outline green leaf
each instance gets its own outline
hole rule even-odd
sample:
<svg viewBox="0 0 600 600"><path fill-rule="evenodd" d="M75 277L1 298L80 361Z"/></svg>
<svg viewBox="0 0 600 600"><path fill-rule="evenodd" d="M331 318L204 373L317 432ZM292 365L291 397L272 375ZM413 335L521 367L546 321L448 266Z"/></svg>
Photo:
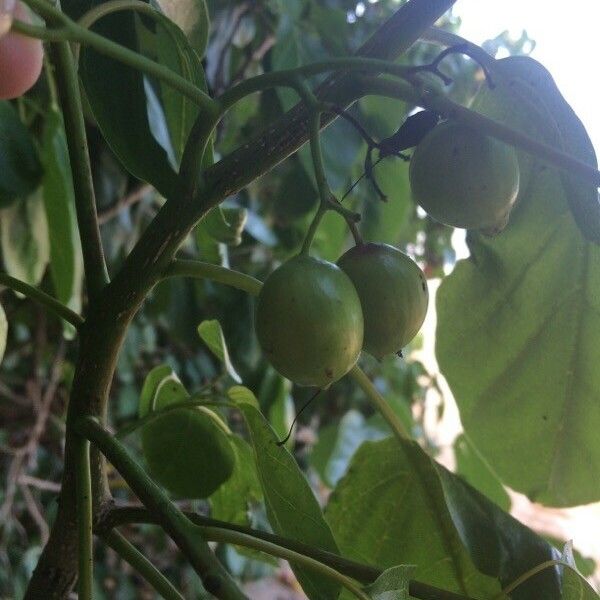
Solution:
<svg viewBox="0 0 600 600"><path fill-rule="evenodd" d="M80 71L90 106L104 136L114 152L128 170L137 177L154 185L163 196L171 196L176 188L176 174L174 168L178 163L187 134L198 113L198 108L178 92L159 84L157 88L139 72L85 47L81 50ZM158 23L124 13L106 16L93 27L96 31L133 50L141 52L164 65L201 88L206 89L203 71L198 58L177 26L157 12ZM212 161L212 151L205 158Z"/></svg>
<svg viewBox="0 0 600 600"><path fill-rule="evenodd" d="M370 187L364 206L360 229L365 239L394 245L398 244L400 236L413 207L410 192L407 164L394 157L388 157L374 168L374 174L381 189L387 196L387 202L380 201L374 190Z"/></svg>
<svg viewBox="0 0 600 600"><path fill-rule="evenodd" d="M7 101L0 101L0 208L6 207L20 197L25 197L31 194L39 185L42 175L42 168L34 142L28 130L21 122L13 106Z"/></svg>
<svg viewBox="0 0 600 600"><path fill-rule="evenodd" d="M399 443L394 437L376 442L365 442L354 456L347 473L331 495L326 510L326 517L344 556L384 569L401 564L416 564L415 579L464 595L487 598L500 591L498 582L480 573L469 556L454 525L435 464L415 442Z"/></svg>
<svg viewBox="0 0 600 600"><path fill-rule="evenodd" d="M200 57L204 55L208 41L210 29L210 25L209 12L205 0L157 0L166 15L170 19L183 31L189 40L190 44Z"/></svg>
<svg viewBox="0 0 600 600"><path fill-rule="evenodd" d="M600 499L600 479L589 475L600 471L600 372L594 367L600 360L600 248L582 238L569 209L574 184L566 186L562 174L520 154L522 190L507 229L493 240L470 233L471 259L459 262L451 275L443 281L437 296L438 324L436 354L458 404L467 436L504 483L537 501L555 506L586 504ZM488 91L474 104L477 109L533 137L544 139L553 124L541 118L529 104L515 105L512 93L499 84L493 93ZM519 74L521 61L514 63Z"/></svg>
<svg viewBox="0 0 600 600"><path fill-rule="evenodd" d="M151 474L164 487L180 498L206 498L210 496L232 476L235 463L235 455L228 430L216 413L204 407L182 408L168 411L145 424L141 432L143 453ZM165 380L159 387L158 396L163 387L166 391L159 408L183 399L171 393L171 381Z"/></svg>
<svg viewBox="0 0 600 600"><path fill-rule="evenodd" d="M211 511L211 517L228 522L246 525L250 525L249 512L251 506L262 501L263 495L254 460L252 447L244 440L238 436L231 436L230 440L233 446L235 457L235 466L232 476L210 497Z"/></svg>
<svg viewBox="0 0 600 600"><path fill-rule="evenodd" d="M415 571L415 567L411 565L399 565L387 569L371 584L364 589L373 600L409 600L409 582Z"/></svg>
<svg viewBox="0 0 600 600"><path fill-rule="evenodd" d="M141 52L193 83L206 93L207 88L204 72L199 57L189 44L184 34L179 27L168 19L158 15L157 21L148 24L150 28L144 26L141 21L137 21L138 40ZM165 120L168 131L167 138L163 144L172 156L172 160L176 165L180 163L189 133L199 113L199 107L179 92L163 82L158 82L157 89L159 104L157 110L162 110L164 114L159 116L155 122L161 123ZM212 145L203 160L204 167L213 163Z"/></svg>
<svg viewBox="0 0 600 600"><path fill-rule="evenodd" d="M75 202L71 171L61 113L53 106L47 113L43 141L43 156L45 168L43 182L44 205L48 227L50 250L50 271L57 299L78 313L81 309L81 291L83 275L82 257L75 212Z"/></svg>
<svg viewBox="0 0 600 600"><path fill-rule="evenodd" d="M277 439L270 425L259 411L249 404L240 404L250 432L258 474L264 494L268 518L275 533L299 541L333 552L338 552L336 544L328 525L325 521L318 503L309 485L292 456L284 447L277 446ZM308 597L314 600L336 599L340 588L329 579L296 565L292 565L298 579Z"/></svg>
<svg viewBox="0 0 600 600"><path fill-rule="evenodd" d="M511 503L510 498L497 476L480 456L464 434L462 434L454 441L454 451L457 465L456 469L457 473L461 476L471 485L497 504L501 508L506 511L510 510Z"/></svg>
<svg viewBox="0 0 600 600"><path fill-rule="evenodd" d="M201 230L216 242L226 244L232 246L236 246L240 244L242 240L242 235L248 216L248 212L245 208L217 206L211 209L197 226L197 230Z"/></svg>
<svg viewBox="0 0 600 600"><path fill-rule="evenodd" d="M386 436L380 429L369 424L359 411L352 409L343 416L338 425L323 427L318 431L319 438L311 453L310 460L317 470L325 483L330 487L334 487L346 472L353 455L363 442L369 440L376 440Z"/></svg>
<svg viewBox="0 0 600 600"><path fill-rule="evenodd" d="M7 208L0 211L0 242L5 268L9 275L34 286L41 281L50 258L50 249L48 235L48 230L41 189L34 194Z"/></svg>
<svg viewBox="0 0 600 600"><path fill-rule="evenodd" d="M156 409L157 405L156 398L159 387L166 380L176 380L177 376L169 365L160 365L155 367L146 375L140 396L138 413L140 418L142 418L152 411ZM188 396L186 391L186 397Z"/></svg>
<svg viewBox="0 0 600 600"><path fill-rule="evenodd" d="M498 61L494 69L494 82L496 86L493 95L503 100L490 102L495 117L505 120L529 121L527 129L548 144L596 168L598 164L593 146L584 126L560 92L549 72L540 64L529 57L517 56ZM562 170L558 172L570 210L580 230L587 240L600 244L600 205L597 186L577 176ZM484 93L478 104L485 108L488 94ZM516 110L516 116L510 113Z"/></svg>
<svg viewBox="0 0 600 600"><path fill-rule="evenodd" d="M545 561L558 559L558 551L542 538L500 509L493 503L463 480L450 472L440 465L436 465L449 511L455 526L476 567L482 572L498 578L505 588L525 571ZM510 594L511 600L528 600L535 598L561 599L559 570L555 568L543 572L530 582L523 585Z"/></svg>
<svg viewBox="0 0 600 600"><path fill-rule="evenodd" d="M1 304L0 305L0 363L1 363L6 347L7 338L8 332L8 324L5 312Z"/></svg>
<svg viewBox="0 0 600 600"><path fill-rule="evenodd" d="M243 386L233 386L228 389L227 394L231 401L238 405L247 404L252 406L257 409L259 409L259 405L258 401L252 391L247 388Z"/></svg>
<svg viewBox="0 0 600 600"><path fill-rule="evenodd" d="M202 322L198 327L198 333L200 337L207 345L211 351L223 364L226 371L231 378L239 384L241 379L230 361L229 354L222 329L218 320L208 320Z"/></svg>

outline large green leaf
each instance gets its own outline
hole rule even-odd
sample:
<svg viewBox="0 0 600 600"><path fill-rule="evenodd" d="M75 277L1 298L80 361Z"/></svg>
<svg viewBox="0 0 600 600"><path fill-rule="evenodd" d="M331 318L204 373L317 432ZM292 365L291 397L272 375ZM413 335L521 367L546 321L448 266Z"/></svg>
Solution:
<svg viewBox="0 0 600 600"><path fill-rule="evenodd" d="M8 330L8 324L5 312L1 304L0 305L0 362L1 362L5 352Z"/></svg>
<svg viewBox="0 0 600 600"><path fill-rule="evenodd" d="M536 500L556 507L582 504L600 500L600 436L600 374L595 366L600 360L600 248L582 238L568 205L576 195L578 206L593 206L595 195L588 184L565 179L562 174L525 155L519 155L523 186L506 231L492 239L470 234L471 259L459 262L451 276L444 281L437 296L438 324L436 352L442 370L456 398L466 432L481 454L505 483ZM545 91L538 102L524 104L515 98L510 81L519 78L524 62L507 62L505 68L516 74L506 82L499 80L494 92L486 91L474 107L538 139L554 137L553 122L534 107L544 107ZM578 155L591 154L589 139L578 136ZM581 125L571 111L570 120L574 131L581 131ZM565 120L567 110L556 115ZM527 61L526 74L534 67Z"/></svg>
<svg viewBox="0 0 600 600"><path fill-rule="evenodd" d="M457 473L462 476L465 480L504 510L509 510L511 503L510 498L495 473L491 470L489 466L481 457L465 435L461 434L454 442L454 449Z"/></svg>
<svg viewBox="0 0 600 600"><path fill-rule="evenodd" d="M181 156L182 148L190 128L199 110L189 101L173 90L161 85L156 88L139 72L90 49L81 48L80 71L90 106L106 140L126 168L137 177L151 183L164 195L171 196L176 185L175 168ZM177 26L157 12L156 20L150 21L125 13L114 14L104 18L94 26L96 31L123 45L147 55L173 70L199 87L205 89L204 75L198 58Z"/></svg>
<svg viewBox="0 0 600 600"><path fill-rule="evenodd" d="M377 442L365 442L354 456L346 476L341 480L331 496L326 509L326 517L344 556L384 569L400 564L416 564L415 579L452 591L473 597L490 598L501 589L498 582L484 575L478 571L463 544L447 507L443 489L435 463L413 441L400 444L394 437Z"/></svg>
<svg viewBox="0 0 600 600"><path fill-rule="evenodd" d="M169 195L175 186L176 175L169 162L167 154L153 136L146 107L147 101L144 89L144 80L139 72L123 64L84 46L81 50L80 61L80 72L88 100L96 120L105 138L113 151L128 170L137 177L152 184L164 195ZM137 51L138 47L134 15L121 12L104 18L94 26L95 31L119 43Z"/></svg>
<svg viewBox="0 0 600 600"><path fill-rule="evenodd" d="M299 541L333 552L338 552L336 544L330 529L323 517L320 507L309 485L292 456L285 448L277 445L277 439L273 430L261 413L252 404L240 403L240 407L246 420L251 436L259 478L264 494L268 518L275 533ZM292 565L295 573L306 594L313 600L324 600L337 598L339 587L329 579L296 565Z"/></svg>
<svg viewBox="0 0 600 600"><path fill-rule="evenodd" d="M42 169L38 154L28 130L21 122L15 110L8 101L0 101L0 208L7 206L19 197L24 197L30 194L38 187L42 174Z"/></svg>
<svg viewBox="0 0 600 600"><path fill-rule="evenodd" d="M48 235L48 229L41 190L11 206L0 211L0 243L4 265L7 272L12 276L31 285L36 285L41 281L50 258L50 249Z"/></svg>
<svg viewBox="0 0 600 600"><path fill-rule="evenodd" d="M44 150L43 155L45 167L43 183L44 204L48 227L50 250L50 270L57 298L76 312L81 309L81 291L83 272L81 249L76 220L74 194L71 171L62 119L58 109L53 107L47 112L44 134Z"/></svg>

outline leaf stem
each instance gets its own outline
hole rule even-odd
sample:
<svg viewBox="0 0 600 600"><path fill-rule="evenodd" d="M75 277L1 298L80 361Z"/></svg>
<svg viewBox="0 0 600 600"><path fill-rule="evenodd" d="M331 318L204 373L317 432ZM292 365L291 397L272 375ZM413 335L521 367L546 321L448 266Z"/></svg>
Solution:
<svg viewBox="0 0 600 600"><path fill-rule="evenodd" d="M75 451L77 457L76 472L77 516L78 538L78 595L81 600L92 600L93 590L93 530L91 477L90 460L90 442L84 438L77 438Z"/></svg>
<svg viewBox="0 0 600 600"><path fill-rule="evenodd" d="M357 598L364 600L369 600L369 596L364 592L351 579L325 564L308 556L259 538L232 530L215 527L199 527L205 538L211 541L234 544L250 548L276 556L311 569L337 582L343 586Z"/></svg>
<svg viewBox="0 0 600 600"><path fill-rule="evenodd" d="M402 440L411 440L410 434L389 405L377 390L373 384L361 368L357 364L349 371L349 376L356 382L366 395L369 401L384 418L396 436Z"/></svg>
<svg viewBox="0 0 600 600"><path fill-rule="evenodd" d="M78 329L84 322L82 317L51 296L40 290L6 274L0 271L0 284L20 293L48 309L62 319L71 324Z"/></svg>
<svg viewBox="0 0 600 600"><path fill-rule="evenodd" d="M453 119L539 158L556 167L571 174L577 174L596 186L600 186L600 171L596 168L520 132L483 115L454 102L442 94L430 90L420 93L404 82L373 78L363 78L364 93L400 99L415 105L435 111L447 118Z"/></svg>
<svg viewBox="0 0 600 600"><path fill-rule="evenodd" d="M78 433L90 440L115 467L141 501L154 513L160 516L163 527L172 538L201 578L208 592L223 600L247 600L227 572L214 555L196 527L192 524L176 505L171 502L166 494L147 474L131 455L128 449L117 439L94 417L86 416L77 420L74 427Z"/></svg>
<svg viewBox="0 0 600 600"><path fill-rule="evenodd" d="M100 237L92 175L78 79L71 49L67 42L59 42L52 46L52 61L55 68L56 81L63 115L73 179L77 220L82 249L87 291L92 303L109 280Z"/></svg>
<svg viewBox="0 0 600 600"><path fill-rule="evenodd" d="M128 563L166 600L184 600L184 598L164 575L136 548L121 534L114 529L109 532L102 535L102 540L116 552L122 558Z"/></svg>
<svg viewBox="0 0 600 600"><path fill-rule="evenodd" d="M312 558L331 567L337 571L362 583L367 584L376 580L382 573L381 569L347 559L317 547L274 534L254 529L241 525L210 518L196 513L186 512L186 516L198 526L223 529L234 531L266 541ZM145 508L136 506L117 506L104 513L102 520L95 526L100 535L113 528L124 524L137 523L147 523L160 524L159 520ZM420 600L475 600L468 597L441 589L412 579L409 583L409 591L411 596Z"/></svg>
<svg viewBox="0 0 600 600"><path fill-rule="evenodd" d="M555 566L561 566L570 568L576 573L578 572L562 559L555 560L549 560L541 563L530 569L524 573L502 590L502 592L492 600L499 600L507 596L518 587L542 571Z"/></svg>
<svg viewBox="0 0 600 600"><path fill-rule="evenodd" d="M262 286L262 282L249 275L217 265L195 260L174 259L164 273L163 278L178 277L187 277L207 279L219 283L244 291L254 296L258 295Z"/></svg>

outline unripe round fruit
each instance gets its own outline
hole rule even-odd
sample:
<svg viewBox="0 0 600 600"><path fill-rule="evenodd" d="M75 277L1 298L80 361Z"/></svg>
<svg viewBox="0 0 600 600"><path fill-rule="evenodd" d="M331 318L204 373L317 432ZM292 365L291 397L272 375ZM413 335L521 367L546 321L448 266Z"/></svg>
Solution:
<svg viewBox="0 0 600 600"><path fill-rule="evenodd" d="M333 263L300 254L277 269L266 279L258 298L255 323L257 336L262 349L271 363L278 372L298 385L306 386L327 387L347 373L357 361L363 341L363 316L357 292L347 275Z"/></svg>
<svg viewBox="0 0 600 600"><path fill-rule="evenodd" d="M338 261L340 268L349 276L358 292L362 307L364 322L364 334L363 349L378 359L399 351L415 337L422 325L426 315L428 304L428 289L424 274L416 263L409 257L398 249L386 244L367 243L355 246L344 254Z"/></svg>
<svg viewBox="0 0 600 600"><path fill-rule="evenodd" d="M35 84L40 75L43 64L43 46L40 40L28 37L17 33L10 32L0 38L0 99L11 99L21 96ZM14 10L13 17L26 23L31 23L31 18L27 8L21 2L17 2Z"/></svg>
<svg viewBox="0 0 600 600"><path fill-rule="evenodd" d="M413 199L436 221L456 227L470 229L501 230L506 223L519 189L519 169L515 151L509 146L457 122L448 121L434 127L417 146L410 161L409 176Z"/></svg>

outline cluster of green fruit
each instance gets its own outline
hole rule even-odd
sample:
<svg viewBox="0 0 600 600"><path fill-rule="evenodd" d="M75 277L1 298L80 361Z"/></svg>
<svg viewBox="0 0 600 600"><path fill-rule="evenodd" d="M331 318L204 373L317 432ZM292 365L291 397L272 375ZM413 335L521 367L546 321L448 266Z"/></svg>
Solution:
<svg viewBox="0 0 600 600"><path fill-rule="evenodd" d="M264 352L277 371L298 385L326 388L351 370L363 349L378 359L399 351L414 338L424 322L428 305L428 289L424 273L410 257L390 245L378 243L359 243L344 254L335 264L302 253L283 264L266 279L258 298L255 322L257 337ZM446 122L434 127L418 144L411 161L410 180L413 197L434 219L451 226L497 232L505 226L519 188L519 170L514 150L455 122ZM191 398L169 367L157 367L147 378L140 404L140 418L158 412L142 429L142 447L147 465L154 479L179 498L207 498L229 479L237 463L234 437L218 414L206 407L169 406Z"/></svg>
<svg viewBox="0 0 600 600"><path fill-rule="evenodd" d="M398 353L418 332L424 321L428 304L428 291L424 275L415 262L399 250L389 245L369 243L355 246L340 258L337 265L302 254L286 262L267 278L258 299L256 314L256 331L261 347L277 371L298 385L325 388L342 377L354 366L362 349L379 359L391 353ZM519 170L516 155L511 148L458 123L448 121L434 127L417 146L410 164L410 181L413 198L436 220L452 226L494 233L504 228L519 189Z"/></svg>

